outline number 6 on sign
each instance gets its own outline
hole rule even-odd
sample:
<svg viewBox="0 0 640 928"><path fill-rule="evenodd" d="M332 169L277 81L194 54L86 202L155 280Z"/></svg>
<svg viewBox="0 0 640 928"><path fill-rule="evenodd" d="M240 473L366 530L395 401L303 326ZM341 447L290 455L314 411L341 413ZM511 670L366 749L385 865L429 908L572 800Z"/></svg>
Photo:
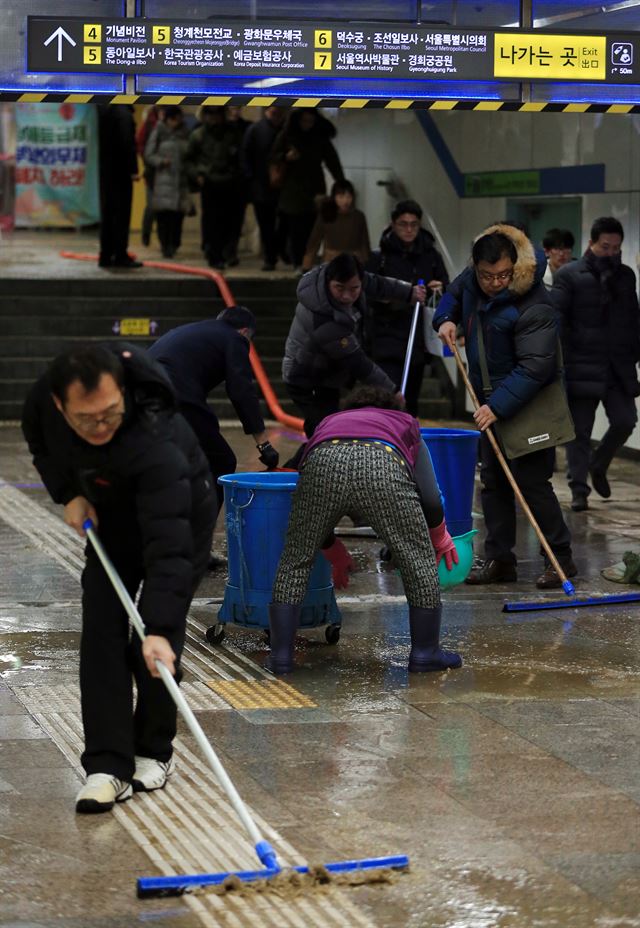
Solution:
<svg viewBox="0 0 640 928"><path fill-rule="evenodd" d="M169 26L152 26L152 40L153 44L170 44L171 30Z"/></svg>
<svg viewBox="0 0 640 928"><path fill-rule="evenodd" d="M314 30L314 41L315 47L326 48L331 48L332 44L332 34L330 30Z"/></svg>

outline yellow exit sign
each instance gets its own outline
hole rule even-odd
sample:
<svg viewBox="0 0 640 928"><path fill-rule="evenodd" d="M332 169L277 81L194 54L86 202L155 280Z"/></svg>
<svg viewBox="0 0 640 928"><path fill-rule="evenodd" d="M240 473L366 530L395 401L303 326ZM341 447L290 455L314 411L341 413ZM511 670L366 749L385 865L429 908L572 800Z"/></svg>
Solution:
<svg viewBox="0 0 640 928"><path fill-rule="evenodd" d="M589 35L557 36L544 34L496 33L494 48L494 77L521 79L576 80L598 81L606 79L606 37Z"/></svg>

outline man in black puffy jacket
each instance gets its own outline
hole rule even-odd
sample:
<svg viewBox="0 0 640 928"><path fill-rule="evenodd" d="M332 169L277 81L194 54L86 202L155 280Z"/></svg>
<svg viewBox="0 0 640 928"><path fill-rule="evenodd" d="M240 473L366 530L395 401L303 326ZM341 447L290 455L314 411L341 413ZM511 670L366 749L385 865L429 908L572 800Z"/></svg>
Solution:
<svg viewBox="0 0 640 928"><path fill-rule="evenodd" d="M310 438L318 424L325 416L338 411L341 391L358 383L374 385L395 393L399 385L368 357L363 347L364 329L368 320L368 300L391 300L401 305L425 299L425 287L365 272L358 258L343 252L327 264L314 268L303 276L297 288L298 303L286 342L282 369L284 382L291 397L304 414L306 435Z"/></svg>
<svg viewBox="0 0 640 928"><path fill-rule="evenodd" d="M176 708L157 672L155 660L160 658L179 680L188 606L207 565L217 505L210 472L195 435L177 411L173 389L160 368L143 352L127 347L92 346L73 348L55 359L47 373L33 386L24 406L22 428L36 467L52 499L64 507L64 521L83 537L85 519L93 520L108 554L133 598L142 583L140 609L147 633L142 645L135 633L130 640L128 619L94 550L88 545L82 580L82 633L80 649L80 686L85 745L81 760L88 777L76 800L77 812L105 812L132 795L132 790L145 791L163 787L173 768L172 742L176 732ZM133 711L132 674L137 686L137 705Z"/></svg>
<svg viewBox="0 0 640 928"><path fill-rule="evenodd" d="M640 319L635 275L631 268L621 263L621 248L624 235L623 227L616 218L602 217L594 222L588 247L582 258L559 269L555 277L551 297L562 318L562 342L568 399L575 426L576 439L567 446L569 485L572 491L572 510L586 511L591 490L587 481L590 474L593 487L600 496L607 498L611 495L607 471L613 457L633 432L637 419L635 398L640 392L636 366L640 358ZM597 407L602 402L610 426L596 448L591 451L591 436Z"/></svg>
<svg viewBox="0 0 640 928"><path fill-rule="evenodd" d="M431 233L422 227L422 209L414 200L403 200L396 205L391 214L391 223L382 233L379 250L373 252L365 267L368 271L414 284L423 279L429 295L442 293L450 281L442 257L434 246L435 240ZM376 301L371 304L371 356L395 383L401 381L411 327L414 307L406 303ZM418 403L425 367L430 357L426 342L425 325L418 325L405 394L406 408L413 416L418 416Z"/></svg>

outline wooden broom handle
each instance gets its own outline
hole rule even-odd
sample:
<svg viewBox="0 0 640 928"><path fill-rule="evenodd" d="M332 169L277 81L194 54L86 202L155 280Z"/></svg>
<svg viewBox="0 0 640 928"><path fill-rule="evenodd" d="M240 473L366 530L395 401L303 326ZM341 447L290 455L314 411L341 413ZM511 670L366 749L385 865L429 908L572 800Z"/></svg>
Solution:
<svg viewBox="0 0 640 928"><path fill-rule="evenodd" d="M512 473L490 426L485 431L495 454L511 486L518 501L536 534L550 562L560 578L563 584L568 580L549 544L541 530ZM475 410L479 409L480 405L459 353L457 345L453 344L452 349L457 365L473 404Z"/></svg>

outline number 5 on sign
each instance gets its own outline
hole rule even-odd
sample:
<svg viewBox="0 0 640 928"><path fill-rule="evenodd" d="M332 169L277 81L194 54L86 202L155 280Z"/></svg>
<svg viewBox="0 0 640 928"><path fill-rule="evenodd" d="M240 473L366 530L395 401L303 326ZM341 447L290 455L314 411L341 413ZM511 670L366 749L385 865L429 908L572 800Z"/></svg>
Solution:
<svg viewBox="0 0 640 928"><path fill-rule="evenodd" d="M320 48L327 49L332 47L332 34L330 30L314 30L314 44L316 48Z"/></svg>
<svg viewBox="0 0 640 928"><path fill-rule="evenodd" d="M101 46L83 46L83 64L97 65L101 64Z"/></svg>
<svg viewBox="0 0 640 928"><path fill-rule="evenodd" d="M152 40L153 44L170 44L171 30L169 26L152 26Z"/></svg>

